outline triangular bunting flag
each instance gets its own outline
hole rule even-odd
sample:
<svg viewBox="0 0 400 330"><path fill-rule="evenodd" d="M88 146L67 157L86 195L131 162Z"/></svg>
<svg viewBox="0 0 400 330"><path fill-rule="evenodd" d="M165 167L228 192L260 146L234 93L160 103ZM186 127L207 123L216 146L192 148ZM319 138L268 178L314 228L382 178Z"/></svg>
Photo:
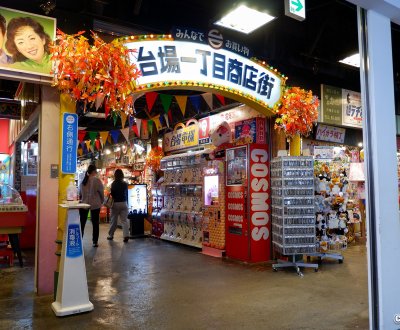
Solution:
<svg viewBox="0 0 400 330"><path fill-rule="evenodd" d="M85 140L85 144L88 152L90 151L91 147L90 148L91 141L89 140Z"/></svg>
<svg viewBox="0 0 400 330"><path fill-rule="evenodd" d="M166 125L168 128L170 127L168 118L168 114L165 114L163 115L165 119Z"/></svg>
<svg viewBox="0 0 400 330"><path fill-rule="evenodd" d="M158 93L154 92L149 92L145 94L147 105L149 112L151 112L158 95Z"/></svg>
<svg viewBox="0 0 400 330"><path fill-rule="evenodd" d="M215 94L215 95L218 99L222 105L225 105L225 100L224 96L223 96L219 94Z"/></svg>
<svg viewBox="0 0 400 330"><path fill-rule="evenodd" d="M129 142L129 127L127 128L121 129L121 133L122 133L127 142Z"/></svg>
<svg viewBox="0 0 400 330"><path fill-rule="evenodd" d="M105 107L104 105L105 111L105 118L107 118L110 111L110 109L107 99L105 101Z"/></svg>
<svg viewBox="0 0 400 330"><path fill-rule="evenodd" d="M98 151L99 149L100 151L101 145L100 140L98 139L95 140L95 145Z"/></svg>
<svg viewBox="0 0 400 330"><path fill-rule="evenodd" d="M148 130L150 134L151 137L153 130L153 122L152 120L148 120L147 127L148 125Z"/></svg>
<svg viewBox="0 0 400 330"><path fill-rule="evenodd" d="M140 135L140 138L144 139L148 139L149 138L148 121L147 119L142 119L141 131L139 131Z"/></svg>
<svg viewBox="0 0 400 330"><path fill-rule="evenodd" d="M198 95L193 95L195 96L190 96L189 98L192 104L195 108L197 113L199 113L200 109L201 101L201 97Z"/></svg>
<svg viewBox="0 0 400 330"><path fill-rule="evenodd" d="M134 116L130 115L129 118L128 122L129 120L129 127L132 128L133 123L134 125L135 120Z"/></svg>
<svg viewBox="0 0 400 330"><path fill-rule="evenodd" d="M81 156L82 156L83 152L82 148L78 148L77 151L78 155Z"/></svg>
<svg viewBox="0 0 400 330"><path fill-rule="evenodd" d="M140 137L137 125L133 125L132 128L133 132L137 135L136 136L140 138Z"/></svg>
<svg viewBox="0 0 400 330"><path fill-rule="evenodd" d="M116 121L117 123L118 116L115 110L114 112L113 110L112 114L114 126L116 126Z"/></svg>
<svg viewBox="0 0 400 330"><path fill-rule="evenodd" d="M91 142L92 147L93 146L95 142L96 137L97 139L98 132L88 132L89 138Z"/></svg>
<svg viewBox="0 0 400 330"><path fill-rule="evenodd" d="M137 128L138 134L136 135L140 138L141 131L142 119L136 119Z"/></svg>
<svg viewBox="0 0 400 330"><path fill-rule="evenodd" d="M121 132L120 130L111 130L109 133L112 138L113 142L116 143L118 142L118 139Z"/></svg>
<svg viewBox="0 0 400 330"><path fill-rule="evenodd" d="M175 98L181 111L183 115L184 117L185 115L187 99L187 96L175 96Z"/></svg>
<svg viewBox="0 0 400 330"><path fill-rule="evenodd" d="M152 121L155 123L157 131L161 130L162 128L162 126L160 120L160 115L157 116L152 118Z"/></svg>
<svg viewBox="0 0 400 330"><path fill-rule="evenodd" d="M100 141L102 144L104 146L107 140L109 132L107 131L101 131L100 133L99 131L100 137Z"/></svg>
<svg viewBox="0 0 400 330"><path fill-rule="evenodd" d="M171 104L173 96L172 95L164 94L160 94L161 101L164 109L164 112L167 113Z"/></svg>
<svg viewBox="0 0 400 330"><path fill-rule="evenodd" d="M168 115L169 121L171 124L173 122L172 117L172 111L170 111L172 110L168 111Z"/></svg>
<svg viewBox="0 0 400 330"><path fill-rule="evenodd" d="M211 111L212 109L213 111L213 97L212 93L204 93L201 95L207 104Z"/></svg>
<svg viewBox="0 0 400 330"><path fill-rule="evenodd" d="M161 128L168 126L166 124L166 123L164 115L166 114L161 114L159 117L160 125L161 123Z"/></svg>
<svg viewBox="0 0 400 330"><path fill-rule="evenodd" d="M85 131L87 130L78 130L78 138L79 142L82 142L84 139L87 132Z"/></svg>
<svg viewBox="0 0 400 330"><path fill-rule="evenodd" d="M125 128L125 124L127 119L127 114L123 111L120 112L121 122L122 128Z"/></svg>

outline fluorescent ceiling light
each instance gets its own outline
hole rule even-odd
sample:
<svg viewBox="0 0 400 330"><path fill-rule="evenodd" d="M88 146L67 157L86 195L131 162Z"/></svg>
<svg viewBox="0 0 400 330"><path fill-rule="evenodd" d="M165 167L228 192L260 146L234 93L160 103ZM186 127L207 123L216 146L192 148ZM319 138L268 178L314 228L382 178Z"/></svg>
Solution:
<svg viewBox="0 0 400 330"><path fill-rule="evenodd" d="M359 68L360 66L360 57L359 53L357 53L340 60L339 62L349 65Z"/></svg>
<svg viewBox="0 0 400 330"><path fill-rule="evenodd" d="M219 20L214 24L221 26L241 32L247 34L255 30L265 24L276 18L270 15L250 8L244 5L241 5L235 9Z"/></svg>

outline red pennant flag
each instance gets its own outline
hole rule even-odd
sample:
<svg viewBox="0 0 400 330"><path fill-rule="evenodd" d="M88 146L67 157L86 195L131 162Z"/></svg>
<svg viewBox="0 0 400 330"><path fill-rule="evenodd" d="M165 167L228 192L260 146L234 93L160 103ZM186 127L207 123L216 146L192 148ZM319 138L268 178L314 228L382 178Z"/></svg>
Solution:
<svg viewBox="0 0 400 330"><path fill-rule="evenodd" d="M97 139L95 141L95 145L98 151L99 149L100 151L100 144L101 146L100 141L101 140Z"/></svg>
<svg viewBox="0 0 400 330"><path fill-rule="evenodd" d="M79 130L78 133L78 138L79 142L82 142L84 139L86 134L86 130Z"/></svg>
<svg viewBox="0 0 400 330"><path fill-rule="evenodd" d="M149 110L149 112L151 112L158 95L158 93L156 92L150 92L145 94L146 98L147 106Z"/></svg>
<svg viewBox="0 0 400 330"><path fill-rule="evenodd" d="M217 94L215 94L217 98L223 106L224 104L225 106L225 100L224 96Z"/></svg>
<svg viewBox="0 0 400 330"><path fill-rule="evenodd" d="M168 112L169 123L172 124L172 112L170 109Z"/></svg>
<svg viewBox="0 0 400 330"><path fill-rule="evenodd" d="M132 125L132 129L133 131L136 135L136 136L140 138L137 125Z"/></svg>

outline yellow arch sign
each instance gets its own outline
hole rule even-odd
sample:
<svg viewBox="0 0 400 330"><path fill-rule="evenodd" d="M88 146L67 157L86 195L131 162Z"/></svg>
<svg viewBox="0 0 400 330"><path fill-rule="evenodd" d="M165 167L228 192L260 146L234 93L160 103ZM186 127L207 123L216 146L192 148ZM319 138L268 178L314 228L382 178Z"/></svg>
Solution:
<svg viewBox="0 0 400 330"><path fill-rule="evenodd" d="M131 60L141 70L142 75L136 82L135 89L137 93L167 89L181 89L207 91L212 91L248 105L265 115L269 116L273 114L272 108L280 101L282 90L287 78L282 75L274 68L268 67L264 63L253 58L249 59L227 49L211 47L209 44L192 42L181 40L175 40L169 35L147 35L145 36L132 36L126 38L125 46L130 49L135 49L136 53L131 53Z"/></svg>

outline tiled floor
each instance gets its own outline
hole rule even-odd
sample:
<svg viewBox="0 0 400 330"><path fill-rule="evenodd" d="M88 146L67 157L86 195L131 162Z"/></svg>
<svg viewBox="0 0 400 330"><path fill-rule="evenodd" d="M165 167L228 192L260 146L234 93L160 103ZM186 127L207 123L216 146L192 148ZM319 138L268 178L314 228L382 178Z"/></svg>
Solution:
<svg viewBox="0 0 400 330"><path fill-rule="evenodd" d="M101 224L99 248L92 248L90 240L92 226L88 223L85 238L85 254L90 301L95 305L92 312L60 318L55 316L51 308L52 296L37 297L33 292L33 251L25 251L25 268L0 266L0 329L297 329L368 329L368 308L366 250L362 245L351 246L344 252L345 258L343 265L333 261L324 261L317 273L310 269L304 270L304 277L298 277L293 269L273 272L270 264L260 265L248 265L229 260L202 255L199 250L151 238L133 239L126 244L122 243L122 232L119 228L113 241L106 241L108 224Z"/></svg>

